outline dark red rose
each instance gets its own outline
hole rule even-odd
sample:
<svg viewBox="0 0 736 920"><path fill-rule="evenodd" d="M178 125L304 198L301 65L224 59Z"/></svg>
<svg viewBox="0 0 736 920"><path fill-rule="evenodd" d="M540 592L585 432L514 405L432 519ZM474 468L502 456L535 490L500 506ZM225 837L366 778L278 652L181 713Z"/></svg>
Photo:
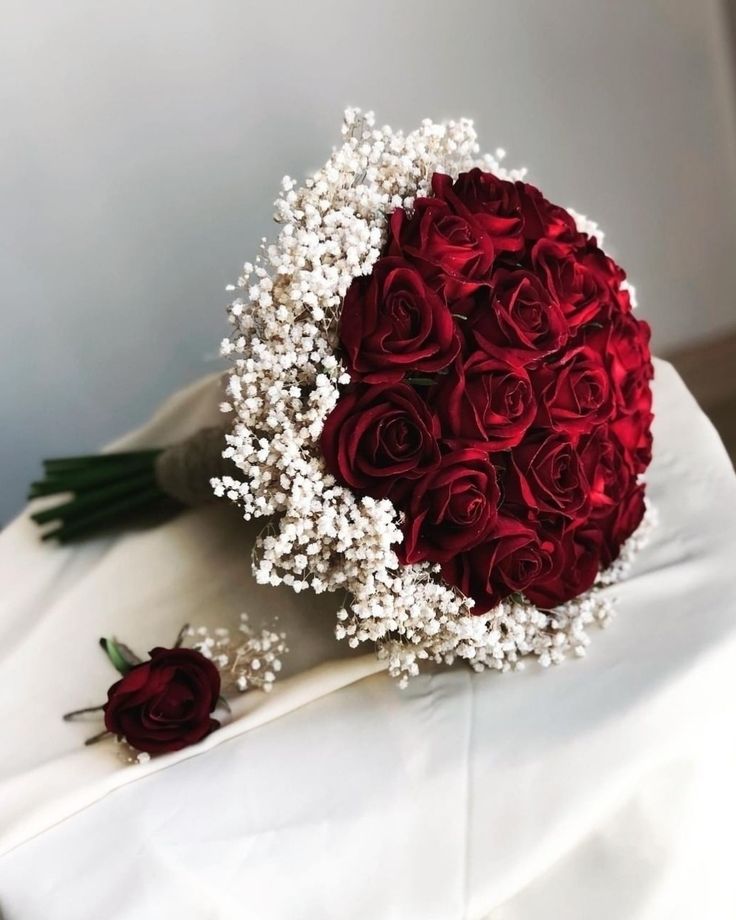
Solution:
<svg viewBox="0 0 736 920"><path fill-rule="evenodd" d="M631 489L635 483L636 475L627 459L619 442L612 434L608 425L602 425L592 433L581 440L578 446L580 461L589 488L590 518L594 520L609 516L614 508Z"/></svg>
<svg viewBox="0 0 736 920"><path fill-rule="evenodd" d="M486 542L464 553L459 554L442 566L443 579L477 602L471 611L475 614L486 613L511 593L524 592L529 585L548 576L554 565L554 544L550 541L540 541L536 531L514 519L499 517L492 537Z"/></svg>
<svg viewBox="0 0 736 920"><path fill-rule="evenodd" d="M459 357L447 375L441 377L438 384L431 392L431 398L440 419L444 439L453 446L472 446L494 451L509 448L520 443L533 420L537 410L529 375L523 366L513 366L499 357L492 356L482 351L475 351L465 358Z"/></svg>
<svg viewBox="0 0 736 920"><path fill-rule="evenodd" d="M599 347L605 353L614 390L618 398L618 403L623 411L633 412L649 409L647 404L650 399L650 382L653 376L653 370L649 345L651 331L648 323L636 319L632 314L620 312L613 316L609 325L597 333Z"/></svg>
<svg viewBox="0 0 736 920"><path fill-rule="evenodd" d="M630 490L617 504L608 518L598 524L602 529L603 538L602 543L602 564L605 569L618 557L621 547L640 525L645 513L644 483L634 483Z"/></svg>
<svg viewBox="0 0 736 920"><path fill-rule="evenodd" d="M219 722L210 716L216 707L220 691L220 675L214 664L197 650L184 648L154 648L150 653L150 660L135 666L108 690L108 699L104 707L104 719L107 730L124 739L136 750L153 754L175 751L199 741L219 726Z"/></svg>
<svg viewBox="0 0 736 920"><path fill-rule="evenodd" d="M499 495L495 469L486 452L473 449L456 450L442 457L441 465L422 478L411 493L404 524L404 543L398 548L401 561L408 564L424 561L443 562L483 541L488 535L496 520Z"/></svg>
<svg viewBox="0 0 736 920"><path fill-rule="evenodd" d="M610 430L624 449L629 462L637 474L643 472L651 461L652 393L650 383L653 376L653 369L649 347L650 329L647 323L637 320L632 314L618 312L613 314L609 323L586 336L586 342L603 354L616 404L616 411L610 423Z"/></svg>
<svg viewBox="0 0 736 920"><path fill-rule="evenodd" d="M405 258L415 264L432 286L454 297L461 292L488 282L495 255L495 247L482 222L476 215L455 213L447 202L437 198L418 198L415 203L411 216L403 209L398 209L391 214L387 255Z"/></svg>
<svg viewBox="0 0 736 920"><path fill-rule="evenodd" d="M593 585L601 566L603 535L601 529L596 524L577 528L570 528L561 532L542 536L543 543L554 547L551 554L552 564L526 587L524 594L535 605L543 609L549 609L564 603L588 591Z"/></svg>
<svg viewBox="0 0 736 920"><path fill-rule="evenodd" d="M615 295L624 274L613 261L602 253L592 240L581 248L545 238L538 241L531 250L531 263L535 272L540 276L559 304L568 326L572 333L582 325L596 319L606 322L611 312L619 305Z"/></svg>
<svg viewBox="0 0 736 920"><path fill-rule="evenodd" d="M563 433L541 434L541 440L526 440L513 449L505 483L505 500L526 516L533 517L539 513L557 515L577 520L585 516L589 497L589 488L573 442Z"/></svg>
<svg viewBox="0 0 736 920"><path fill-rule="evenodd" d="M614 400L609 373L599 352L583 342L579 346L567 350L556 360L537 369L532 375L539 407L538 423L565 433L572 438L589 432L612 416L614 405Z"/></svg>
<svg viewBox="0 0 736 920"><path fill-rule="evenodd" d="M476 168L460 174L455 183L449 176L435 173L431 182L435 196L447 202L454 212L462 216L473 215L493 241L496 252L510 251L517 252L523 248L522 223L518 195L513 183L498 178L491 173Z"/></svg>
<svg viewBox="0 0 736 920"><path fill-rule="evenodd" d="M621 287L614 293L615 300L620 310L625 313L631 313L633 308L632 296L631 296L629 288Z"/></svg>
<svg viewBox="0 0 736 920"><path fill-rule="evenodd" d="M479 297L468 319L474 338L480 347L492 354L501 352L507 360L522 364L530 364L559 349L568 340L568 325L559 305L542 281L531 271L501 269L494 273L490 300Z"/></svg>
<svg viewBox="0 0 736 920"><path fill-rule="evenodd" d="M435 468L440 460L438 441L439 425L436 417L413 388L405 384L383 384L372 386L353 386L344 393L325 422L321 440L322 450L328 470L342 483L360 493L384 498Z"/></svg>
<svg viewBox="0 0 736 920"><path fill-rule="evenodd" d="M388 383L400 381L407 371L428 373L440 370L452 362L460 347L453 318L443 299L428 287L418 271L402 259L390 257L378 260L370 276L357 278L353 281L344 300L340 322L340 339L345 349L348 368L353 378L368 383Z"/></svg>
<svg viewBox="0 0 736 920"><path fill-rule="evenodd" d="M588 238L580 245L575 248L576 257L588 276L602 286L606 286L614 292L618 291L621 285L626 280L626 275L622 268L609 256L604 253L598 245L596 237Z"/></svg>
<svg viewBox="0 0 736 920"><path fill-rule="evenodd" d="M527 183L515 182L523 225L523 236L529 243L544 238L576 243L584 239L577 229L574 218L567 210L548 201L536 187Z"/></svg>
<svg viewBox="0 0 736 920"><path fill-rule="evenodd" d="M644 472L652 460L652 437L651 426L653 419L653 415L649 408L651 404L651 391L647 390L642 396L642 409L629 413L623 413L614 418L610 425L610 430L623 448L628 461L635 473L639 474Z"/></svg>

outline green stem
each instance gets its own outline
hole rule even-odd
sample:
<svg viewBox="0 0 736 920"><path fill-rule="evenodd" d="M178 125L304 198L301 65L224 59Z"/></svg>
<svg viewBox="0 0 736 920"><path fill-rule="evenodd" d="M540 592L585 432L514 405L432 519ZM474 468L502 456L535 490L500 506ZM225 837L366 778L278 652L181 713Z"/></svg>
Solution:
<svg viewBox="0 0 736 920"><path fill-rule="evenodd" d="M146 471L138 475L105 485L95 489L83 492L70 501L46 510L34 513L31 517L37 524L42 525L58 519L66 522L79 518L91 510L107 506L110 500L121 498L126 495L132 495L144 489L155 485L155 479L152 471Z"/></svg>
<svg viewBox="0 0 736 920"><path fill-rule="evenodd" d="M93 466L97 467L109 464L123 464L129 462L152 460L160 452L161 448L130 452L125 452L46 459L43 463L45 468L51 470L86 467Z"/></svg>
<svg viewBox="0 0 736 920"><path fill-rule="evenodd" d="M38 497L63 492L80 492L119 481L122 477L152 469L153 465L153 459L146 459L118 466L104 464L100 467L90 466L83 470L76 470L49 476L43 480L32 483L30 498Z"/></svg>
<svg viewBox="0 0 736 920"><path fill-rule="evenodd" d="M73 521L43 535L42 540L57 539L62 543L87 536L94 531L114 522L134 511L153 510L165 501L165 496L156 485L137 493L126 496L121 500L97 509L77 520Z"/></svg>

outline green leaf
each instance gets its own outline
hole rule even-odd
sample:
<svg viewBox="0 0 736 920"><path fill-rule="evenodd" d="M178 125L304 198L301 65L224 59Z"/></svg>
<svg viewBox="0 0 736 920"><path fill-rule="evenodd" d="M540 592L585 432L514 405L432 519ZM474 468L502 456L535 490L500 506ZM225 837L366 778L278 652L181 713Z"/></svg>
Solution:
<svg viewBox="0 0 736 920"><path fill-rule="evenodd" d="M117 648L120 653L128 664L129 668L134 667L142 663L142 659L128 646L120 642L116 642Z"/></svg>
<svg viewBox="0 0 736 920"><path fill-rule="evenodd" d="M118 643L113 639L108 639L104 637L100 639L100 645L107 655L113 665L120 674L124 675L141 662L126 646Z"/></svg>

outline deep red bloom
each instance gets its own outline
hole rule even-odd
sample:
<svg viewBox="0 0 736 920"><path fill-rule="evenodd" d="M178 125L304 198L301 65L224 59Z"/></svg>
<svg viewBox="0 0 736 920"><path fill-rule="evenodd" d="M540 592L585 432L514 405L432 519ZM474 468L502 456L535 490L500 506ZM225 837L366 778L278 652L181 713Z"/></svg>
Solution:
<svg viewBox="0 0 736 920"><path fill-rule="evenodd" d="M496 529L490 539L465 553L459 554L442 566L442 574L445 580L476 602L472 613L479 614L488 611L510 594L525 591L530 584L549 576L554 566L554 544L549 541L541 541L536 530L512 518L499 518Z"/></svg>
<svg viewBox="0 0 736 920"><path fill-rule="evenodd" d="M407 372L429 373L441 370L451 363L458 352L460 343L453 318L443 298L428 286L417 269L400 258L390 257L379 260L370 276L357 278L351 285L345 298L340 321L340 338L345 350L349 370L354 379L370 383L388 383L400 381Z"/></svg>
<svg viewBox="0 0 736 920"><path fill-rule="evenodd" d="M547 572L542 573L525 588L524 594L533 603L543 609L553 608L575 598L591 588L600 569L603 552L604 534L599 526L593 525L565 529L558 533L552 532L542 537L546 544L552 547L552 557L554 561Z"/></svg>
<svg viewBox="0 0 736 920"><path fill-rule="evenodd" d="M521 519L535 517L539 514L555 514L579 521L587 515L590 491L574 443L563 433L549 433L540 440L527 440L512 451L511 460L506 481L506 502L514 506Z"/></svg>
<svg viewBox="0 0 736 920"><path fill-rule="evenodd" d="M594 348L582 341L580 345L563 351L556 361L546 363L534 372L533 377L539 411L537 423L564 433L574 438L589 432L612 417L615 406L612 383L602 355Z"/></svg>
<svg viewBox="0 0 736 920"><path fill-rule="evenodd" d="M554 294L535 273L524 269L510 270L503 268L494 273L489 298L478 299L467 321L480 348L492 354L502 354L506 360L525 365L538 362L547 355L560 349L569 338L569 328L563 312Z"/></svg>
<svg viewBox="0 0 736 920"><path fill-rule="evenodd" d="M461 552L481 543L489 534L496 521L498 500L500 496L495 468L485 450L463 449L445 455L437 469L421 478L411 493L405 517L404 542L398 549L403 562L412 563L423 561L444 562Z"/></svg>
<svg viewBox="0 0 736 920"><path fill-rule="evenodd" d="M361 493L380 498L406 488L410 483L437 467L441 457L438 443L439 425L436 417L413 388L405 384L354 386L343 395L325 422L321 440L322 451L329 471L342 483Z"/></svg>
<svg viewBox="0 0 736 920"><path fill-rule="evenodd" d="M535 186L522 182L515 183L523 225L523 235L529 244L543 238L577 243L584 240L584 236L577 229L574 218L567 210L548 201Z"/></svg>
<svg viewBox="0 0 736 920"><path fill-rule="evenodd" d="M175 751L199 741L219 726L219 722L210 716L216 707L220 691L220 675L215 665L197 650L186 648L154 648L150 653L150 659L135 666L108 689L108 699L104 707L104 719L107 730L124 739L136 750L153 754Z"/></svg>
<svg viewBox="0 0 736 920"><path fill-rule="evenodd" d="M492 240L497 253L506 251L517 252L523 248L521 208L517 191L513 183L499 179L492 174L476 168L460 175L454 183L449 176L437 173L433 177L432 186L435 196L447 202L455 214L463 216L472 215Z"/></svg>
<svg viewBox="0 0 736 920"><path fill-rule="evenodd" d="M533 269L553 294L563 313L569 329L572 333L584 324L594 321L607 322L611 314L619 305L616 299L619 286L624 278L624 272L590 240L585 246L577 246L544 237L531 247L530 256Z"/></svg>
<svg viewBox="0 0 736 920"><path fill-rule="evenodd" d="M494 450L508 449L520 443L535 418L537 407L529 375L523 366L515 366L500 358L477 350L463 358L459 358L449 373L440 378L430 397L440 419L443 438L453 446L471 446Z"/></svg>
<svg viewBox="0 0 736 920"><path fill-rule="evenodd" d="M488 283L497 248L482 216L468 212L456 213L448 202L438 198L418 198L411 215L399 208L391 214L389 241L387 255L400 257L414 263L432 286L451 297Z"/></svg>

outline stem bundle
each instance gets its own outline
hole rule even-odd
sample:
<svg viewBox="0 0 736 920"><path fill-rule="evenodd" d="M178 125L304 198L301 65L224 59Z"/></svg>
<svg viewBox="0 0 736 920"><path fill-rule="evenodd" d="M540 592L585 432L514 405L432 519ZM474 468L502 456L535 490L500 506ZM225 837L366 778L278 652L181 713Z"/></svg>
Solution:
<svg viewBox="0 0 736 920"><path fill-rule="evenodd" d="M31 484L29 498L70 493L72 497L67 501L48 509L34 513L31 518L39 525L58 524L43 535L44 540L55 539L62 543L85 538L96 531L117 527L133 515L177 509L179 505L161 489L156 479L155 462L162 449L150 449L141 451L51 459L44 461L45 478Z"/></svg>

